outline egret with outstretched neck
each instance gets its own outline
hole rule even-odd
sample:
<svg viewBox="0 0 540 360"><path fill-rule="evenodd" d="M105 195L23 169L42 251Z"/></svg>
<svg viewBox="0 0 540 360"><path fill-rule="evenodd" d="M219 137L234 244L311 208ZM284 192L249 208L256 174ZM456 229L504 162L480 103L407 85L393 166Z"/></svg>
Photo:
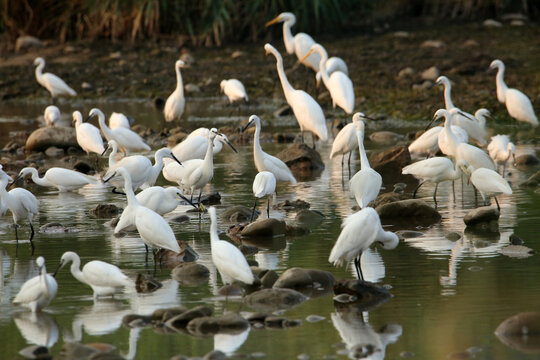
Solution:
<svg viewBox="0 0 540 360"><path fill-rule="evenodd" d="M51 73L42 73L45 66L45 59L39 57L34 60L34 65L36 65L35 74L36 79L39 84L48 90L53 98L64 95L75 96L77 95L76 91L74 90L65 83L66 82L56 75Z"/></svg>
<svg viewBox="0 0 540 360"><path fill-rule="evenodd" d="M93 125L87 122L83 122L83 118L80 111L73 111L73 122L75 122L76 136L77 142L82 149L88 154L93 153L100 155L105 151L105 149L101 135L99 129Z"/></svg>
<svg viewBox="0 0 540 360"><path fill-rule="evenodd" d="M19 173L15 181L16 181L20 178L24 178L30 175L33 182L40 186L47 187L55 187L61 192L72 191L76 190L88 184L98 184L100 180L95 177L72 170L58 167L49 168L45 173L41 179L36 168L30 167L24 167Z"/></svg>
<svg viewBox="0 0 540 360"><path fill-rule="evenodd" d="M208 135L211 129L205 128L198 128L191 133L180 143L173 147L172 152L181 162L193 159L204 159L206 153L208 141ZM215 155L220 152L225 144L229 146L234 152L238 152L230 142L227 136L223 133L220 133L215 139L213 143L213 154Z"/></svg>

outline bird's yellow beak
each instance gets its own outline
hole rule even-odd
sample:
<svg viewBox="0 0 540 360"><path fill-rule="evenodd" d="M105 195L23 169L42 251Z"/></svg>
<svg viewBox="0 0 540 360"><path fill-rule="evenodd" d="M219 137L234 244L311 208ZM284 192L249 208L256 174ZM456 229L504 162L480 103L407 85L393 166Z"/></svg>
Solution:
<svg viewBox="0 0 540 360"><path fill-rule="evenodd" d="M314 50L312 48L300 61L300 63L302 63L312 54Z"/></svg>
<svg viewBox="0 0 540 360"><path fill-rule="evenodd" d="M280 18L279 16L270 21L265 24L265 27L271 26L272 25L278 22L279 22Z"/></svg>

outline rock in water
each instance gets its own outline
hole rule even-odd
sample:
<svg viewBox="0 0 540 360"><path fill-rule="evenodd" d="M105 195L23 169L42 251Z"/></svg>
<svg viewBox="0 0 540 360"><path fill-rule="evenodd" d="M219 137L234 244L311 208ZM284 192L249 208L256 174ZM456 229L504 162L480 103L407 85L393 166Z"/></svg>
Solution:
<svg viewBox="0 0 540 360"><path fill-rule="evenodd" d="M325 167L320 155L318 152L305 144L301 143L292 145L286 149L277 154L276 157L280 159L287 164L287 165L296 176L301 179L309 179L319 174Z"/></svg>
<svg viewBox="0 0 540 360"><path fill-rule="evenodd" d="M519 313L505 320L496 328L495 333L499 340L508 346L527 353L540 353L540 312L522 312L524 313Z"/></svg>
<svg viewBox="0 0 540 360"><path fill-rule="evenodd" d="M70 147L79 147L76 138L75 128L69 127L44 127L38 129L31 133L26 142L26 151L44 151L48 148L54 146L58 148L66 149Z"/></svg>
<svg viewBox="0 0 540 360"><path fill-rule="evenodd" d="M271 289L263 289L247 295L244 299L245 303L250 306L259 311L265 312L269 312L282 309L289 309L307 300L307 297L297 291L291 289L273 288Z"/></svg>
<svg viewBox="0 0 540 360"><path fill-rule="evenodd" d="M411 175L403 175L401 172L405 166L411 163L411 157L407 146L397 146L390 149L380 152L375 153L369 158L370 166L382 176L383 182L385 184L393 184L397 182L412 183L416 184L419 182Z"/></svg>
<svg viewBox="0 0 540 360"><path fill-rule="evenodd" d="M327 287L331 288L335 282L334 276L329 272L316 269L307 269L297 267L286 270L273 285L274 288L287 288L294 289L304 287L313 287L317 286L322 287Z"/></svg>
<svg viewBox="0 0 540 360"><path fill-rule="evenodd" d="M376 210L380 216L381 220L386 219L390 219L398 221L405 221L408 223L424 224L425 225L436 223L441 219L441 215L437 211L422 200L416 199L408 199L384 204L377 207Z"/></svg>
<svg viewBox="0 0 540 360"><path fill-rule="evenodd" d="M242 230L240 234L247 237L269 237L281 235L285 235L287 228L285 221L272 218L267 219L263 219L249 224Z"/></svg>
<svg viewBox="0 0 540 360"><path fill-rule="evenodd" d="M393 296L385 288L377 286L372 283L360 280L339 279L334 285L334 293L337 295L346 294L352 296L356 308L361 309L361 311L366 311L384 303Z"/></svg>
<svg viewBox="0 0 540 360"><path fill-rule="evenodd" d="M464 223L468 226L482 226L482 224L489 225L492 221L497 222L500 214L498 208L489 206L480 207L475 209L470 210L464 217Z"/></svg>

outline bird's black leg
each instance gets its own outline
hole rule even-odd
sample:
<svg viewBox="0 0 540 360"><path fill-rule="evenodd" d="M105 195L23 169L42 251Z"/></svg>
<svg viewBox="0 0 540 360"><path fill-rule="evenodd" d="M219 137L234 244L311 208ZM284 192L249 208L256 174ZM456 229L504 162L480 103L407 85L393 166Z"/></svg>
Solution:
<svg viewBox="0 0 540 360"><path fill-rule="evenodd" d="M268 196L267 212L267 217L270 218L269 214L270 202L271 195Z"/></svg>
<svg viewBox="0 0 540 360"><path fill-rule="evenodd" d="M255 202L253 207L252 214L250 220L251 223L253 220L256 207L257 202L257 198L255 198Z"/></svg>
<svg viewBox="0 0 540 360"><path fill-rule="evenodd" d="M349 152L348 163L349 179L351 178L351 169L350 165L351 161L352 152L353 151Z"/></svg>
<svg viewBox="0 0 540 360"><path fill-rule="evenodd" d="M500 206L496 197L495 195L494 197L497 207L497 208L500 213Z"/></svg>
<svg viewBox="0 0 540 360"><path fill-rule="evenodd" d="M438 183L436 183L435 189L433 194L434 204L435 202L435 207L436 209L437 205L436 195L438 187Z"/></svg>
<svg viewBox="0 0 540 360"><path fill-rule="evenodd" d="M116 194L120 194L125 196L127 194L123 192L116 189L118 188L114 187L113 186L112 193Z"/></svg>
<svg viewBox="0 0 540 360"><path fill-rule="evenodd" d="M315 135L312 131L312 138L313 148L315 151L316 147L316 142Z"/></svg>
<svg viewBox="0 0 540 360"><path fill-rule="evenodd" d="M362 275L360 260L362 253L361 253L355 258L354 262L359 280L360 280L364 281L363 274Z"/></svg>
<svg viewBox="0 0 540 360"><path fill-rule="evenodd" d="M146 248L145 257L145 262L147 265L148 261L148 254L149 250L147 245L145 243L145 250Z"/></svg>
<svg viewBox="0 0 540 360"><path fill-rule="evenodd" d="M33 257L34 253L35 247L32 240L33 240L34 234L35 234L33 226L31 222L29 223L31 230L30 243L32 251L31 254Z"/></svg>
<svg viewBox="0 0 540 360"><path fill-rule="evenodd" d="M418 190L423 184L425 182L420 182L414 190L413 193L413 199L414 199Z"/></svg>
<svg viewBox="0 0 540 360"><path fill-rule="evenodd" d="M18 234L17 230L18 226L17 224L14 224L16 239L16 257L18 254Z"/></svg>

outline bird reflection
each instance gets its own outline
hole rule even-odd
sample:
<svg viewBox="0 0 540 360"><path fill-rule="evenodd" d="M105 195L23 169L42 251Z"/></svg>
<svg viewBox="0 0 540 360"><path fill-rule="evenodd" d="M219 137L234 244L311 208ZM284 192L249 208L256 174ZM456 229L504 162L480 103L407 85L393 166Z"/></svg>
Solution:
<svg viewBox="0 0 540 360"><path fill-rule="evenodd" d="M340 335L345 344L350 359L355 359L359 358L377 360L381 360L385 358L386 346L396 342L402 333L402 327L397 324L388 324L382 327L380 331L375 331L371 325L364 320L362 312L358 311L353 307L348 307L342 310L331 314L332 323Z"/></svg>
<svg viewBox="0 0 540 360"><path fill-rule="evenodd" d="M214 350L220 350L228 356L233 355L236 350L242 346L242 345L247 339L250 332L250 326L246 330L238 334L232 335L234 334L218 334L214 335Z"/></svg>
<svg viewBox="0 0 540 360"><path fill-rule="evenodd" d="M36 313L26 312L19 312L14 314L13 315L13 319L22 336L29 344L33 344L50 348L57 342L59 335L59 329L54 319L48 314L41 312Z"/></svg>
<svg viewBox="0 0 540 360"><path fill-rule="evenodd" d="M131 311L139 315L150 315L157 309L177 306L181 303L180 299L180 295L178 292L178 282L173 279L169 279L162 281L162 287L151 293L138 294L131 296L130 301Z"/></svg>
<svg viewBox="0 0 540 360"><path fill-rule="evenodd" d="M369 282L376 283L380 282L385 276L385 266L382 258L378 251L371 248L367 248L362 254L360 261L364 280ZM353 277L357 276L355 267L351 265L350 271Z"/></svg>
<svg viewBox="0 0 540 360"><path fill-rule="evenodd" d="M103 300L103 301L96 302L91 306L85 308L75 316L72 326L72 336L66 335L65 336L68 340L78 342L82 340L82 332L83 328L86 333L93 336L103 335L113 333L121 326L123 317L132 311L128 308L127 308L117 301Z"/></svg>

